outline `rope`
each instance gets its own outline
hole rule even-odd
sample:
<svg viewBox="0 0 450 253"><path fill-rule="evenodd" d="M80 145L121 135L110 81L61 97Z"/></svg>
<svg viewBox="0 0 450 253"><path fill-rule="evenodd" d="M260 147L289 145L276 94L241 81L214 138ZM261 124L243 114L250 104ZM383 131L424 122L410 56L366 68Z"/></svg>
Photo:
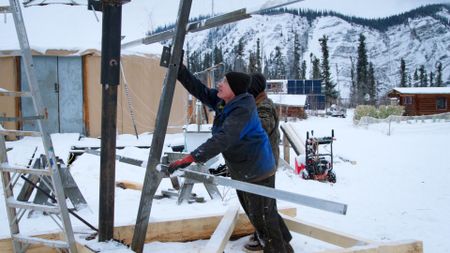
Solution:
<svg viewBox="0 0 450 253"><path fill-rule="evenodd" d="M129 90L128 83L127 83L123 67L122 62L120 64L121 75L124 83L124 89L127 100L128 107L132 121L135 133L137 139L139 139L138 134L137 128L135 120L134 110L133 110L131 98L129 95Z"/></svg>

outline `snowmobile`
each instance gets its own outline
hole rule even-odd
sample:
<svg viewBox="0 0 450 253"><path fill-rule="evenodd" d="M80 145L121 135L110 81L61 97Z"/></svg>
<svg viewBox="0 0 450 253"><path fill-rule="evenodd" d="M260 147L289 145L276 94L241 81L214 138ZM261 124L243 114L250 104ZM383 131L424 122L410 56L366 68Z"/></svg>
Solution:
<svg viewBox="0 0 450 253"><path fill-rule="evenodd" d="M299 156L296 160L296 172L302 176L302 178L312 180L319 180L317 181L336 183L336 175L333 170L333 141L335 140L334 135L334 130L332 130L330 137L314 137L313 131L311 131L311 137L308 131L306 134L305 149L305 156ZM323 148L320 148L321 145L327 145L330 144L330 150L329 152ZM319 150L322 152L325 151L324 153L320 153Z"/></svg>

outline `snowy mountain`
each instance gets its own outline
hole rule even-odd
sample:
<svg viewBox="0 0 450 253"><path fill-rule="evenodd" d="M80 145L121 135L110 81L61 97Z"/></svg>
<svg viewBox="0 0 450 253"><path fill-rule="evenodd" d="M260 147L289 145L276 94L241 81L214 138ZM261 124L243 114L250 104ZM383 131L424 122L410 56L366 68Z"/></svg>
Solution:
<svg viewBox="0 0 450 253"><path fill-rule="evenodd" d="M250 52L255 53L258 38L260 42L262 60L268 59L274 55L276 46L280 47L286 63L293 63L294 35L298 35L303 49L301 61L306 60L307 66L306 77L310 78L311 68L311 54L318 58L322 57L319 40L324 35L328 36L328 46L330 54L330 65L333 81L338 83L337 87L340 91L341 97L347 99L349 95L351 60L356 64L359 34L363 34L366 38L366 45L368 60L374 64L376 78L378 82L379 96L383 96L390 88L398 85L400 81L399 71L401 58L405 59L410 79L415 71L423 64L427 73L435 72L437 62L442 62L443 83L450 83L450 5L439 5L434 13L424 12L425 14L410 18L403 17L404 21L391 25L387 25L385 29L374 28L373 26L363 25L359 22L352 22L352 18L337 14L319 15L311 19L304 16L287 13L255 15L251 18L212 30L199 33L190 34L187 40L187 45L190 55L194 53L204 55L211 52L214 45L222 49L224 61L232 67L236 54L234 50L240 39L244 47L243 54L244 61L248 64ZM412 11L419 12L426 6Z"/></svg>

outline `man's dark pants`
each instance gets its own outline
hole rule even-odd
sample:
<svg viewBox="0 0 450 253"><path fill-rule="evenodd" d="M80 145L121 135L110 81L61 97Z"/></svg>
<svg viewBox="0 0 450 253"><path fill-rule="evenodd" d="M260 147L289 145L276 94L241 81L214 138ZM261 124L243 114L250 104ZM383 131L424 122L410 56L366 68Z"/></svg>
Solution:
<svg viewBox="0 0 450 253"><path fill-rule="evenodd" d="M276 200L274 199L254 194L237 190L237 194L240 202L250 221L255 228L259 238L264 243L264 253L270 253L275 252L279 253L288 252L290 247L287 246L292 237L284 221L279 214L277 209ZM272 188L275 186L275 174L266 179L256 182L252 182L252 183Z"/></svg>

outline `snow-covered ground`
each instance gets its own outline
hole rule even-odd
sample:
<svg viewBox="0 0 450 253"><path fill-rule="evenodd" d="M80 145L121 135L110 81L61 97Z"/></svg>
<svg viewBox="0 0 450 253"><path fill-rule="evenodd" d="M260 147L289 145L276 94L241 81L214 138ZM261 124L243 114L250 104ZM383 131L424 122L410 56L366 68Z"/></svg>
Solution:
<svg viewBox="0 0 450 253"><path fill-rule="evenodd" d="M408 239L423 240L425 252L450 252L450 242L447 238L450 234L450 189L447 185L450 180L450 153L448 147L450 140L450 122L441 122L424 121L395 124L391 126L391 136L385 134L389 126L381 124L372 125L367 128L354 126L351 119L311 117L307 120L291 122L301 137L305 135L306 131L313 130L316 137L330 135L331 129L335 130L336 141L333 146L337 184L329 184L304 180L289 170L278 170L276 188L348 204L348 212L345 216L280 201L279 207L297 206L297 217L313 223L375 241L387 242ZM183 204L178 206L175 199L167 199L155 200L152 207L150 220L173 219L225 212L228 207L238 203L234 190L220 187L224 200L210 200L203 186L196 185L193 192L206 198L206 203ZM99 156L86 154L77 158L70 168L72 173L90 207L77 213L94 225L98 223ZM134 224L140 199L140 191L116 189L115 212L115 226ZM34 138L25 138L19 141L8 142L6 146L14 148L7 153L11 163L26 165L39 140ZM97 139L78 139L78 134L58 134L52 136L57 155L67 160L71 145L100 145ZM145 252L195 252L208 241L196 241L187 243L150 243L145 246ZM294 237L292 244L297 252L311 252L337 248L335 246L293 233ZM127 180L142 182L145 173L144 168L118 163L116 169L116 180ZM40 216L24 220L23 233L35 233L53 230L49 217ZM132 135L120 135L117 145L151 145L151 135L141 135L138 141ZM130 147L118 151L119 155L131 157L147 161L149 150ZM9 233L2 192L0 196L0 238L8 237ZM241 252L247 237L228 243L225 252ZM182 133L166 136L165 150L169 150L167 143L179 144L185 142ZM76 219L72 219L76 232L86 231L85 226ZM164 178L158 190L170 188L170 181ZM357 162L352 164L348 160Z"/></svg>

